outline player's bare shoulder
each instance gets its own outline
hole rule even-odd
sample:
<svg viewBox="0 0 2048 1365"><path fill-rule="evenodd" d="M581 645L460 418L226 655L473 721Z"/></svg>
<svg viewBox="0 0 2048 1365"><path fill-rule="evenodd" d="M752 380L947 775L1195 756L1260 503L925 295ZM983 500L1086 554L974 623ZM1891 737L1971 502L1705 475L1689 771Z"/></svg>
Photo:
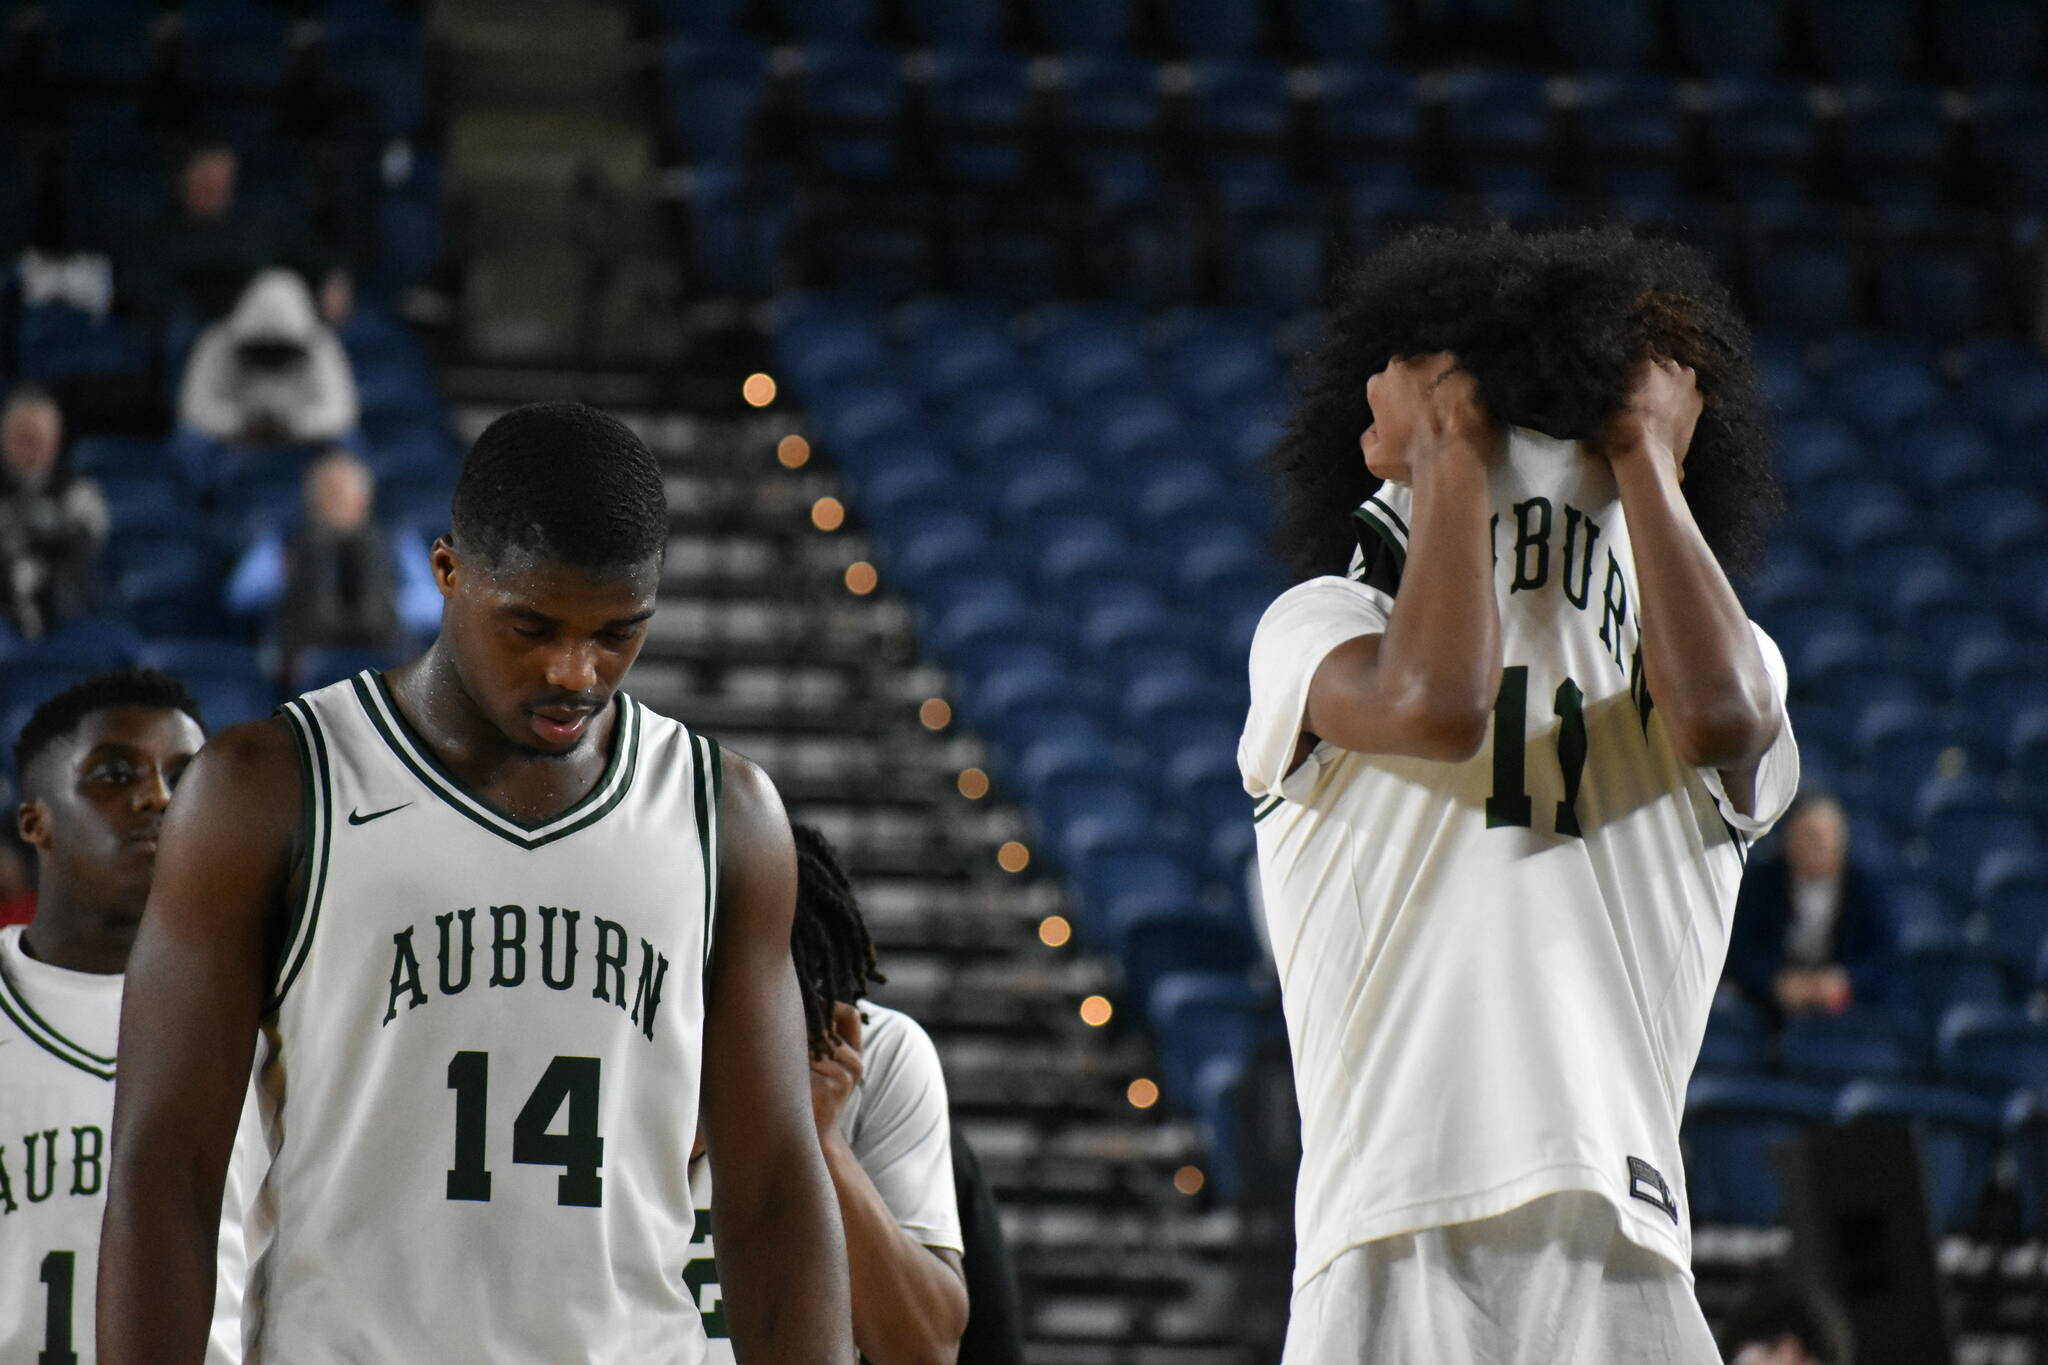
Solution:
<svg viewBox="0 0 2048 1365"><path fill-rule="evenodd" d="M288 868L298 846L306 802L304 761L289 722L277 715L224 728L209 738L186 771L166 817L165 858L187 849L203 849L213 857L224 843L237 848L246 861L273 861L281 868Z"/></svg>

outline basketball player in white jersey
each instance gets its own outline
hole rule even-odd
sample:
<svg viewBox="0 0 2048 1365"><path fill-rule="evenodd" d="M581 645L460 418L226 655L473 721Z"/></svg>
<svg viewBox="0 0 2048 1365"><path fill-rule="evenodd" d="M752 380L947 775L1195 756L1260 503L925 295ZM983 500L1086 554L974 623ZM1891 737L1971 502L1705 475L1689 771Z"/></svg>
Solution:
<svg viewBox="0 0 2048 1365"><path fill-rule="evenodd" d="M830 842L814 826L793 826L799 857L797 908L791 947L804 1000L815 1125L846 1228L854 1339L863 1360L875 1365L949 1365L957 1357L970 1312L963 1265L964 1244L955 1191L946 1087L937 1051L922 1027L906 1014L864 1000L870 984L884 981L853 887ZM683 1275L705 1316L713 1365L729 1365L734 1359L722 1309L716 1249L705 1215L713 1184L700 1154L691 1163L699 1206L699 1239Z"/></svg>
<svg viewBox="0 0 2048 1365"><path fill-rule="evenodd" d="M717 1180L716 1221L732 1335L742 1362L851 1363L843 1236L811 1122L798 988L788 953L795 855L775 789L756 767L620 692L654 610L669 522L660 474L648 450L618 421L574 403L515 409L483 431L465 461L433 566L446 603L441 634L421 659L301 696L274 719L223 731L196 760L165 826L156 882L130 976L97 1309L105 1365L199 1361L213 1279L212 1230L239 1087L254 1057L271 1165L252 1201L244 1334L249 1365L356 1363L698 1365L707 1349L698 1311L679 1278L694 1227L687 1163L700 1114Z"/></svg>
<svg viewBox="0 0 2048 1365"><path fill-rule="evenodd" d="M1756 543L1773 495L1749 340L1732 308L1688 253L1608 232L1525 236L1424 233L1366 263L1340 309L1276 459L1284 536L1305 576L1265 613L1251 651L1252 704L1240 749L1301 1101L1303 1140L1287 1365L1453 1361L1704 1365L1719 1358L1691 1288L1689 1227L1678 1132L1684 1094L1722 963L1745 849L1790 802L1798 776L1777 649L1748 621L1715 553L1736 560Z"/></svg>
<svg viewBox="0 0 2048 1365"><path fill-rule="evenodd" d="M34 710L15 742L15 759L22 795L18 818L22 838L36 851L39 888L34 921L0 930L0 1361L93 1363L92 1309L119 1056L116 1045L124 972L147 899L160 829L172 790L204 741L198 705L181 683L156 671L122 670L99 675L51 696ZM238 1290L241 1278L232 1266L223 1287Z"/></svg>

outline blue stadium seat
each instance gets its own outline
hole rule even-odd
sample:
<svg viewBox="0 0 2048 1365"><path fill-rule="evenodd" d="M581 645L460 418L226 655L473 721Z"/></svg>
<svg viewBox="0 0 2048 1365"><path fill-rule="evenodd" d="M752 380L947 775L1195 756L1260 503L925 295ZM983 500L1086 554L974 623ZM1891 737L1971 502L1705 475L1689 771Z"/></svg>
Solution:
<svg viewBox="0 0 2048 1365"><path fill-rule="evenodd" d="M2004 1146L2012 1158L2022 1236L2039 1237L2048 1223L2048 1099L2030 1092L2019 1092L2008 1099L2002 1118Z"/></svg>
<svg viewBox="0 0 2048 1365"><path fill-rule="evenodd" d="M1104 333L1075 333L1052 338L1041 345L1037 354L1039 371L1062 400L1078 410L1101 410L1141 389L1147 382L1148 359L1143 349L1132 336Z"/></svg>
<svg viewBox="0 0 2048 1365"><path fill-rule="evenodd" d="M1001 0L909 0L906 10L918 37L925 43L940 49L983 49L995 47L1001 39L1004 18Z"/></svg>
<svg viewBox="0 0 2048 1365"><path fill-rule="evenodd" d="M1862 1076L1915 1080L1924 1070L1926 1058L1922 1036L1915 1022L1866 1005L1841 1016L1799 1018L1788 1021L1778 1041L1778 1055L1785 1070L1796 1077L1830 1085Z"/></svg>
<svg viewBox="0 0 2048 1365"><path fill-rule="evenodd" d="M1117 51L1122 48L1132 30L1135 0L1099 0L1078 6L1067 0L1025 0L1027 8L1042 38L1056 50L1072 53Z"/></svg>
<svg viewBox="0 0 2048 1365"><path fill-rule="evenodd" d="M1990 850L1977 867L1975 882L1975 902L1991 936L2020 957L2033 952L2048 936L2048 856L2037 849L2006 847Z"/></svg>
<svg viewBox="0 0 2048 1365"><path fill-rule="evenodd" d="M773 0L773 6L779 19L803 42L840 43L858 42L866 37L873 19L873 0Z"/></svg>
<svg viewBox="0 0 2048 1365"><path fill-rule="evenodd" d="M995 476L1000 480L996 508L1007 524L1028 528L1051 519L1092 512L1102 507L1104 491L1083 462L1072 456L1049 452L1020 452L1018 468Z"/></svg>
<svg viewBox="0 0 2048 1365"><path fill-rule="evenodd" d="M1964 398L1978 419L2000 436L2017 441L2033 441L2048 428L2048 384L2043 384L2040 370L2012 369L1975 377L1965 390Z"/></svg>
<svg viewBox="0 0 2048 1365"><path fill-rule="evenodd" d="M1795 486L1802 486L1861 471L1867 467L1868 455L1863 445L1844 422L1828 416L1813 416L1786 422L1781 431L1779 464L1782 475Z"/></svg>
<svg viewBox="0 0 2048 1365"><path fill-rule="evenodd" d="M188 685L198 702L210 734L231 725L262 719L275 709L280 700L276 684L263 677L210 676L187 679Z"/></svg>
<svg viewBox="0 0 2048 1365"><path fill-rule="evenodd" d="M1265 39L1262 7L1257 0L1167 0L1162 8L1165 30L1175 44L1192 56L1234 58L1251 56Z"/></svg>
<svg viewBox="0 0 2048 1365"><path fill-rule="evenodd" d="M1683 1131L1690 1212L1695 1224L1775 1225L1779 1220L1779 1201L1771 1154L1779 1144L1831 1118L1834 1094L1823 1087L1770 1076L1695 1076L1687 1096Z"/></svg>
<svg viewBox="0 0 2048 1365"><path fill-rule="evenodd" d="M654 7L665 33L692 38L722 38L737 34L750 0L654 0Z"/></svg>
<svg viewBox="0 0 2048 1365"><path fill-rule="evenodd" d="M1069 873L1082 894L1083 911L1099 906L1103 910L1125 897L1138 892L1154 893L1188 904L1198 903L1199 887L1184 858L1161 850L1163 842L1155 835L1143 843L1129 846L1105 846L1067 862ZM1102 933L1103 925L1091 923L1084 926L1092 933Z"/></svg>
<svg viewBox="0 0 2048 1365"><path fill-rule="evenodd" d="M1347 181L1361 186L1351 200L1354 218L1391 227L1417 216L1417 202L1384 184L1384 174L1390 167L1398 168L1397 184L1408 185L1406 162L1422 131L1424 103L1413 75L1372 66L1340 64L1324 70L1319 106L1323 129L1331 145L1331 155Z"/></svg>
<svg viewBox="0 0 2048 1365"><path fill-rule="evenodd" d="M1856 307L1855 265L1846 246L1821 242L1788 242L1759 247L1756 269L1758 316L1765 325L1806 336L1836 331L1853 323Z"/></svg>
<svg viewBox="0 0 2048 1365"><path fill-rule="evenodd" d="M1771 1031L1762 1011L1755 1005L1729 991L1722 991L1713 1001L1696 1065L1698 1071L1706 1073L1752 1073L1769 1069L1773 1060Z"/></svg>
<svg viewBox="0 0 2048 1365"><path fill-rule="evenodd" d="M1016 375L1022 362L1016 346L1004 332L975 328L956 327L939 330L914 338L908 350L908 371L926 395L947 399L969 388L996 385Z"/></svg>
<svg viewBox="0 0 2048 1365"><path fill-rule="evenodd" d="M2048 707L2031 707L2015 714L2011 719L2006 738L2006 758L2014 773L2039 773L2048 770Z"/></svg>
<svg viewBox="0 0 2048 1365"><path fill-rule="evenodd" d="M1936 1226L1946 1232L1964 1231L1976 1220L1990 1177L2000 1138L2001 1105L1967 1091L1937 1086L1866 1080L1853 1083L1843 1090L1836 1107L1837 1118L1846 1123L1866 1116L1906 1120L1918 1136L1927 1171L1931 1206Z"/></svg>
<svg viewBox="0 0 2048 1365"><path fill-rule="evenodd" d="M1881 275L1881 301L1885 322L1941 337L1960 338L1992 325L2002 305L1996 277L1984 252L1968 247L1942 248L1925 246L1903 249L1890 253Z"/></svg>
<svg viewBox="0 0 2048 1365"><path fill-rule="evenodd" d="M807 141L820 166L832 175L861 180L883 180L895 174L905 90L901 57L891 50L843 40L819 43L806 50L801 87L802 107L811 122ZM814 11L822 15L834 7L819 4ZM812 12L807 0L793 9Z"/></svg>
<svg viewBox="0 0 2048 1365"><path fill-rule="evenodd" d="M1941 55L1949 69L1977 85L2018 85L2039 73L2044 51L2044 17L2037 7L2022 0L1951 0L1934 8Z"/></svg>
<svg viewBox="0 0 2048 1365"><path fill-rule="evenodd" d="M1913 74L1919 55L1918 29L1920 8L1913 0L1803 0L1814 49L1824 73L1837 79L1900 78Z"/></svg>
<svg viewBox="0 0 2048 1365"><path fill-rule="evenodd" d="M1870 437L1881 438L1893 435L1909 423L1917 423L1939 406L1943 395L1936 379L1925 367L1904 361L1887 364L1855 366L1830 377L1829 397L1837 412Z"/></svg>
<svg viewBox="0 0 2048 1365"><path fill-rule="evenodd" d="M143 649L140 662L186 680L207 679L260 680L265 676L256 647L244 641L209 637L185 637L152 639Z"/></svg>
<svg viewBox="0 0 2048 1365"><path fill-rule="evenodd" d="M1582 82L1576 117L1586 152L1586 169L1596 187L1609 194L1668 193L1676 186L1675 169L1684 140L1684 120L1675 83L1660 77L1636 75L1590 75ZM1584 2L1586 7L1610 13L1620 7Z"/></svg>
<svg viewBox="0 0 2048 1365"><path fill-rule="evenodd" d="M1020 180L1026 172L1034 101L1026 68L1020 59L997 53L970 50L939 52L933 55L927 89L931 116L940 134L940 148L946 169L961 180L975 184L1008 184ZM924 0L928 8L953 13L953 0ZM962 13L973 13L977 5L960 6Z"/></svg>
<svg viewBox="0 0 2048 1365"><path fill-rule="evenodd" d="M1240 971L1171 972L1157 979L1146 1011L1160 1049L1165 1093L1185 1104L1193 1100L1195 1074L1203 1061L1216 1055L1248 1055L1254 1030L1253 1015L1259 998Z"/></svg>
<svg viewBox="0 0 2048 1365"><path fill-rule="evenodd" d="M1924 784L1916 800L1919 827L1929 847L1929 870L1951 887L1967 894L1986 855L1998 849L2033 849L2038 842L2029 822L1984 780L1966 776L1952 780L1937 777Z"/></svg>
<svg viewBox="0 0 2048 1365"><path fill-rule="evenodd" d="M1244 1139L1240 1132L1244 1093L1250 1058L1225 1052L1205 1059L1197 1070L1191 1107L1207 1128L1210 1140L1208 1182L1221 1202L1234 1201L1243 1183L1238 1152Z"/></svg>
<svg viewBox="0 0 2048 1365"><path fill-rule="evenodd" d="M1861 758L1889 784L1916 791L1922 782L1934 775L1937 760L1949 743L1932 708L1903 700L1876 702L1864 710L1856 722L1855 741Z"/></svg>
<svg viewBox="0 0 2048 1365"><path fill-rule="evenodd" d="M1060 433L1059 417L1034 390L1018 387L970 395L964 400L969 406L961 425L961 435L978 458L986 459L1027 448L1042 448L1057 444Z"/></svg>
<svg viewBox="0 0 2048 1365"><path fill-rule="evenodd" d="M1172 898L1136 892L1110 905L1105 922L1107 936L1122 964L1128 1000L1141 1010L1154 996L1156 986L1171 974L1202 972L1229 974L1241 982L1259 951L1243 921L1224 918Z"/></svg>
<svg viewBox="0 0 2048 1365"><path fill-rule="evenodd" d="M1785 37L1776 0L1729 0L1715 5L1681 5L1674 8L1680 52L1695 70L1705 73L1764 73L1779 67L1785 58Z"/></svg>
<svg viewBox="0 0 2048 1365"><path fill-rule="evenodd" d="M767 95L767 53L758 45L736 37L712 40L689 38L672 41L664 49L662 69L671 124L692 160L738 167L747 154L750 135ZM694 6L683 4L676 7L689 10Z"/></svg>
<svg viewBox="0 0 2048 1365"><path fill-rule="evenodd" d="M2006 1004L2013 991L2015 969L2009 959L1992 946L1966 940L1958 934L1946 933L1905 938L1898 963L1908 997L1930 1029L1958 1004L1971 1003L1996 1006Z"/></svg>
<svg viewBox="0 0 2048 1365"><path fill-rule="evenodd" d="M1593 73L1645 69L1655 61L1660 44L1655 6L1644 3L1615 3L1611 0L1560 0L1544 8L1546 26L1552 49L1566 65Z"/></svg>
<svg viewBox="0 0 2048 1365"><path fill-rule="evenodd" d="M2048 1024L2030 1018L2024 1011L2012 1007L1964 1003L1953 1008L1943 1017L1939 1037L1940 1066L1945 1080L2000 1095L2024 1088L2048 1095Z"/></svg>
<svg viewBox="0 0 2048 1365"><path fill-rule="evenodd" d="M1388 55L1396 36L1396 6L1387 0L1288 0L1288 8L1296 36L1309 51L1323 61L1373 61Z"/></svg>

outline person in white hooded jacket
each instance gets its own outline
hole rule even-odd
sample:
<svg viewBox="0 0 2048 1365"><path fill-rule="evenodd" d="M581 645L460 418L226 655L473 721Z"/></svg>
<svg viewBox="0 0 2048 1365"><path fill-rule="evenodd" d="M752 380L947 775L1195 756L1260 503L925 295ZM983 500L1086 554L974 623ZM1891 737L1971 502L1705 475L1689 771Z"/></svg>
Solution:
<svg viewBox="0 0 2048 1365"><path fill-rule="evenodd" d="M339 339L319 318L308 284L290 269L274 268L261 272L245 290L231 314L199 335L184 373L179 402L179 422L187 429L215 440L251 444L299 444L332 441L354 430L358 419L358 400L352 369Z"/></svg>

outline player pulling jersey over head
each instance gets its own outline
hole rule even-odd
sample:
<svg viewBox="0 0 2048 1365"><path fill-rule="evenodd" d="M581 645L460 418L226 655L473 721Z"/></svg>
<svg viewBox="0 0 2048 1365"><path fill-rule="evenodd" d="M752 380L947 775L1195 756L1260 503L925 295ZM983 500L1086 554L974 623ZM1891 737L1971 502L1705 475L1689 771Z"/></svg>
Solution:
<svg viewBox="0 0 2048 1365"><path fill-rule="evenodd" d="M445 620L426 655L380 676L369 672L288 703L280 717L223 732L198 759L167 828L150 918L138 946L123 1033L137 1064L119 1100L99 1321L104 1360L196 1362L211 1268L203 1229L226 1165L230 1091L254 1054L271 1161L251 1212L248 1361L651 1362L698 1365L706 1348L698 1313L674 1271L687 1257L694 1222L686 1162L700 1114L718 1180L717 1223L733 1337L757 1359L850 1362L842 1233L813 1132L802 1057L803 1017L789 956L794 854L776 792L757 768L621 692L654 610L669 526L660 473L650 452L618 421L576 404L519 408L486 428L463 464L447 534L432 549Z"/></svg>
<svg viewBox="0 0 2048 1365"><path fill-rule="evenodd" d="M1289 1365L1486 1359L1506 1362L1711 1361L1717 1357L1692 1292L1678 1117L1722 960L1745 848L1789 802L1798 777L1777 651L1746 619L1711 545L1733 560L1755 546L1773 499L1748 341L1729 304L1687 254L1608 232L1531 237L1426 233L1364 266L1310 375L1304 403L1274 459L1283 494L1283 538L1304 578L1269 607L1255 638L1240 767L1255 804L1262 889L1292 1045L1304 1127Z"/></svg>
<svg viewBox="0 0 2048 1365"><path fill-rule="evenodd" d="M146 905L159 833L172 790L203 742L198 704L180 682L155 671L125 670L95 677L49 698L30 716L14 746L22 797L17 819L39 867L38 907L31 924L0 929L0 1361L94 1361L92 1313L118 1057L116 1044L124 968Z"/></svg>

